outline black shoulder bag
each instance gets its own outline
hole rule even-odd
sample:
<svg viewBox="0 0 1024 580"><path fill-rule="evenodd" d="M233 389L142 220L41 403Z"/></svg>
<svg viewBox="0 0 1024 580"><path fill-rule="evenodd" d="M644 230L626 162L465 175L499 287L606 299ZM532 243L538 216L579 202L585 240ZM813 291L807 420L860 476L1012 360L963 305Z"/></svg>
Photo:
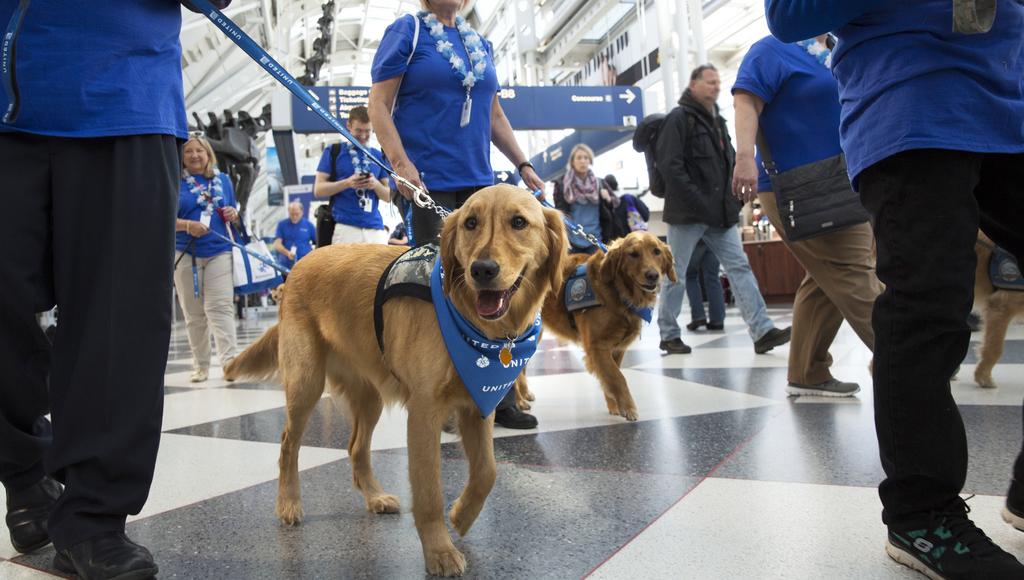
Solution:
<svg viewBox="0 0 1024 580"><path fill-rule="evenodd" d="M870 217L850 183L844 154L841 154L779 173L763 133L759 128L757 143L764 167L771 181L786 236L789 241L797 241L825 234L868 221Z"/></svg>
<svg viewBox="0 0 1024 580"><path fill-rule="evenodd" d="M325 247L331 244L335 227L335 221L332 214L331 204L328 199L328 202L319 206L315 212L317 247ZM330 146L330 171L329 180L332 182L336 180L335 166L340 150L340 143L335 143Z"/></svg>

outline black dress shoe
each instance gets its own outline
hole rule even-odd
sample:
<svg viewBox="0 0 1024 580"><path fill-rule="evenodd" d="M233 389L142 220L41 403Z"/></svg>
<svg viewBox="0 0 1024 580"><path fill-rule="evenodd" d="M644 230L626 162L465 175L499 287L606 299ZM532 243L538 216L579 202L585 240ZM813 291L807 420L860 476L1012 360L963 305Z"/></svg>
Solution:
<svg viewBox="0 0 1024 580"><path fill-rule="evenodd" d="M538 422L535 416L520 410L514 405L504 409L499 409L495 411L495 423L503 427L511 429L532 429L537 427Z"/></svg>
<svg viewBox="0 0 1024 580"><path fill-rule="evenodd" d="M67 549L58 551L54 557L53 566L62 573L75 574L82 580L143 580L156 575L158 569L149 550L133 542L122 532L106 532L90 538Z"/></svg>
<svg viewBox="0 0 1024 580"><path fill-rule="evenodd" d="M671 340L665 341L664 340L659 343L659 349L665 351L669 354L688 354L692 352L691 346L686 345L679 337Z"/></svg>
<svg viewBox="0 0 1024 580"><path fill-rule="evenodd" d="M7 508L6 523L10 533L10 539L13 546L19 553L28 553L48 545L51 541L48 533L47 522L52 507L62 493L61 484L46 475L42 480L30 486L13 491L7 490Z"/></svg>
<svg viewBox="0 0 1024 580"><path fill-rule="evenodd" d="M764 354L776 347L789 342L791 338L791 326L784 329L773 328L755 342L754 349L757 354Z"/></svg>
<svg viewBox="0 0 1024 580"><path fill-rule="evenodd" d="M686 325L686 328L691 331L696 331L702 326L708 325L706 319L698 319L692 321Z"/></svg>
<svg viewBox="0 0 1024 580"><path fill-rule="evenodd" d="M706 326L707 330L712 331L719 331L724 330L724 323L711 323L709 322Z"/></svg>

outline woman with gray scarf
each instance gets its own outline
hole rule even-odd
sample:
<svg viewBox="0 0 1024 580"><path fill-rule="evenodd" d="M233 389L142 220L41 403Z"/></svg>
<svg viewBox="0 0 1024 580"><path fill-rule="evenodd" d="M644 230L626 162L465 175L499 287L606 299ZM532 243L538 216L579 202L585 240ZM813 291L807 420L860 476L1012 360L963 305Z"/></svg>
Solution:
<svg viewBox="0 0 1024 580"><path fill-rule="evenodd" d="M600 240L604 239L602 230L608 219L602 219L602 200L613 208L618 205L618 198L611 194L606 184L594 174L592 167L594 154L591 148L584 144L577 144L571 151L566 172L555 192L556 206L569 215L570 219L583 227L584 231Z"/></svg>

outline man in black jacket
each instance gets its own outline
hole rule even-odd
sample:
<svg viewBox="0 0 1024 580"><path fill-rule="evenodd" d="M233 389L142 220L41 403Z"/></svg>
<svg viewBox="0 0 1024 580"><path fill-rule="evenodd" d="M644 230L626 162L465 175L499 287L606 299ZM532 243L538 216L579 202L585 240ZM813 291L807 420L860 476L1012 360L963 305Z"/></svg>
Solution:
<svg viewBox="0 0 1024 580"><path fill-rule="evenodd" d="M676 272L684 272L698 242L702 239L723 265L758 355L790 341L790 328L776 329L766 312L766 306L741 244L737 224L741 202L731 195L731 177L735 156L724 118L720 116L716 103L720 90L718 71L712 65L701 65L693 71L688 89L681 96L678 107L667 115L659 135L656 150L657 166L667 185L663 218L668 226L667 240L673 252ZM692 349L681 340L681 331L678 320L685 292L684 282L665 283L659 308L660 348L670 354L686 354Z"/></svg>

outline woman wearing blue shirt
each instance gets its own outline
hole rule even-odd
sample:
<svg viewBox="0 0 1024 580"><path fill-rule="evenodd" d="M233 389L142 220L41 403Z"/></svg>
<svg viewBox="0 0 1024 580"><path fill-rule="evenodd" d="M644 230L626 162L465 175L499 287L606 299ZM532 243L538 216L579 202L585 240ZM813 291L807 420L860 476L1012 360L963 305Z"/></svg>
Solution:
<svg viewBox="0 0 1024 580"><path fill-rule="evenodd" d="M458 208L478 189L494 184L494 178L490 160L490 146L492 142L517 168L526 186L532 190L542 189L544 185L517 144L511 126L498 101L498 82L490 45L456 14L464 0L422 0L423 13L399 17L385 32L372 66L373 83L369 100L370 117L382 148L398 174L418 186L425 185L436 202L449 208ZM413 207L412 233L417 245L435 241L440 230L440 219L433 211ZM415 47L413 43L417 17L419 21L419 34ZM400 186L400 194L410 199L411 192Z"/></svg>
<svg viewBox="0 0 1024 580"><path fill-rule="evenodd" d="M230 178L216 170L216 159L212 148L204 138L193 136L183 146L183 170L180 187L176 229L176 268L174 274L175 289L184 315L193 359L191 382L202 382L208 378L211 354L210 345L210 326L223 367L236 355L236 342L232 250L230 243L210 232L228 237L228 223L238 222L239 217Z"/></svg>
<svg viewBox="0 0 1024 580"><path fill-rule="evenodd" d="M490 45L457 14L465 0L421 0L422 13L400 17L386 29L373 62L369 110L372 123L385 154L398 174L417 186L426 186L436 203L452 209L460 207L476 190L495 184L490 160L491 142L515 165L527 187L532 190L543 190L544 184L518 146L510 124L498 101L498 82ZM440 218L432 211L413 205L410 235L416 245L437 242L441 227ZM496 409L495 422L509 428L529 429L537 426L536 418L517 409L511 391ZM399 185L400 194L410 200L412 192Z"/></svg>
<svg viewBox="0 0 1024 580"><path fill-rule="evenodd" d="M828 351L845 318L869 349L875 345L871 319L873 304L882 289L875 273L872 227L866 222L812 238L795 241L787 240L771 183L760 162L760 150L755 158L754 146L759 129L763 133L772 157L780 172L840 155L839 137L840 108L837 83L828 67L832 55L824 35L788 45L769 35L755 43L742 61L733 90L736 114L737 154L733 180L734 194L747 201L756 195L769 219L807 273L797 291L793 308L793 333L789 357L787 392L792 395L850 396L859 391L859 384L837 381L829 371L832 358Z"/></svg>

